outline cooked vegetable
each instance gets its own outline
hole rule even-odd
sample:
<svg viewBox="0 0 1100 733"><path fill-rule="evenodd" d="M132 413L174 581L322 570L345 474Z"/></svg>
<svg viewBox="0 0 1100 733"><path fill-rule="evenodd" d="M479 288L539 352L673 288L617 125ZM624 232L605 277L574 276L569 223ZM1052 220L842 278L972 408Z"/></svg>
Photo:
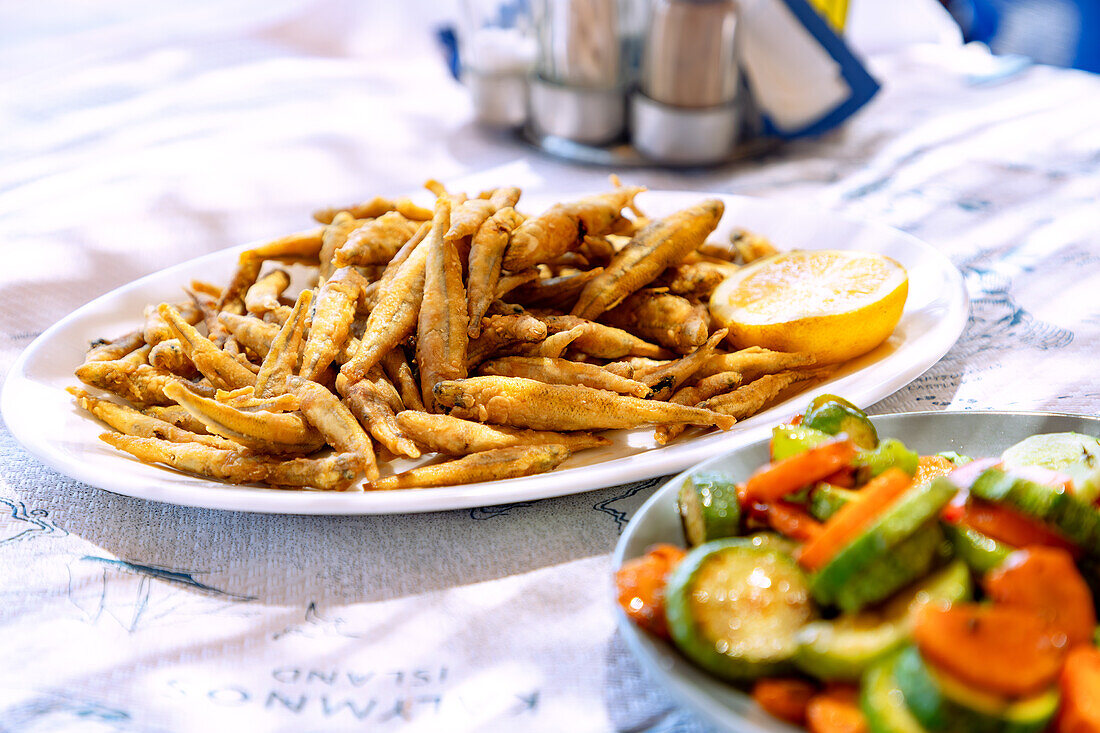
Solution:
<svg viewBox="0 0 1100 733"><path fill-rule="evenodd" d="M666 581L670 572L683 560L686 552L680 548L667 544L661 544L650 548L644 556L625 561L615 575L618 603L625 613L637 624L651 633L668 639L668 631L665 618L664 601Z"/></svg>
<svg viewBox="0 0 1100 733"><path fill-rule="evenodd" d="M1070 647L1091 642L1097 620L1091 592L1075 566L1072 557L1063 550L1037 546L1014 552L1000 565L985 576L982 585L986 595L996 603L1027 610L1034 613L1053 630L1064 634Z"/></svg>
<svg viewBox="0 0 1100 733"><path fill-rule="evenodd" d="M877 431L864 411L843 398L828 394L817 396L812 402L804 416L802 424L832 435L846 434L858 447L868 450L873 449L878 445Z"/></svg>
<svg viewBox="0 0 1100 733"><path fill-rule="evenodd" d="M928 605L917 614L914 625L914 639L922 657L960 682L997 695L1020 697L1038 694L1049 688L1058 677L1067 650L1064 637L1059 639L1038 616L1029 610L1009 606L962 604L946 609Z"/></svg>
<svg viewBox="0 0 1100 733"><path fill-rule="evenodd" d="M1062 705L1058 719L1057 728L1058 733L1096 733L1100 728L1100 650L1081 645L1069 653L1060 678L1060 685L1062 696Z"/></svg>
<svg viewBox="0 0 1100 733"><path fill-rule="evenodd" d="M1004 504L1027 516L1037 519L1054 529L1089 554L1100 555L1100 510L1061 487L1046 486L996 469L989 469L981 475L971 488L973 494L988 501Z"/></svg>
<svg viewBox="0 0 1100 733"><path fill-rule="evenodd" d="M852 463L857 469L857 482L865 482L882 473L889 468L898 468L914 478L919 468L920 457L916 452L909 450L901 441L891 438L880 442L876 448L862 451L853 459Z"/></svg>
<svg viewBox="0 0 1100 733"><path fill-rule="evenodd" d="M898 656L893 671L906 706L916 720L928 730L940 733L1037 733L1045 728L1058 707L1059 695L1056 688L1048 687L1035 694L1019 699L1008 698L973 687L928 664L915 647L909 647Z"/></svg>
<svg viewBox="0 0 1100 733"><path fill-rule="evenodd" d="M910 640L913 618L920 609L929 604L945 605L966 600L972 596L972 585L968 568L961 560L956 562L900 591L880 608L855 614L843 614L834 619L815 621L802 628L797 636L800 646L795 658L796 665L803 671L822 679L858 680L866 669Z"/></svg>
<svg viewBox="0 0 1100 733"><path fill-rule="evenodd" d="M840 686L830 688L811 699L807 709L807 728L812 733L866 733L868 729L867 722L859 706L858 695L858 688L851 686Z"/></svg>
<svg viewBox="0 0 1100 733"><path fill-rule="evenodd" d="M942 455L932 455L930 456L920 456L918 462L917 470L913 480L917 483L925 483L941 476L945 476L955 469L956 464L946 457Z"/></svg>
<svg viewBox="0 0 1100 733"><path fill-rule="evenodd" d="M822 431L802 425L783 424L773 428L770 448L772 461L779 461L790 457L832 440L833 436Z"/></svg>
<svg viewBox="0 0 1100 733"><path fill-rule="evenodd" d="M866 527L891 506L911 486L911 478L898 469L890 469L868 484L860 492L860 501L848 504L842 508L826 522L823 532L816 540L803 548L799 556L799 563L811 570L819 569L827 563Z"/></svg>
<svg viewBox="0 0 1100 733"><path fill-rule="evenodd" d="M795 562L782 552L758 546L742 538L711 541L692 550L669 578L665 596L666 616L670 633L678 648L700 666L726 679L741 680L782 673L787 668L797 647L794 634L813 617L814 611L806 578Z"/></svg>
<svg viewBox="0 0 1100 733"><path fill-rule="evenodd" d="M898 693L898 685L895 670L897 654L875 664L867 673L862 681L860 702L871 733L927 733L927 731L913 715L906 704L904 697Z"/></svg>
<svg viewBox="0 0 1100 733"><path fill-rule="evenodd" d="M752 699L772 716L800 726L806 722L807 711L810 701L818 692L818 686L802 678L763 678L756 681L752 690Z"/></svg>
<svg viewBox="0 0 1100 733"><path fill-rule="evenodd" d="M804 510L794 505L783 502L775 502L767 506L767 521L772 528L784 535L800 542L807 542L818 536L822 530L822 525Z"/></svg>
<svg viewBox="0 0 1100 733"><path fill-rule="evenodd" d="M856 449L853 443L847 440L837 440L819 445L809 450L771 464L756 472L745 484L744 501L749 502L753 501L768 502L778 500L803 487L828 476L847 464L856 455Z"/></svg>
<svg viewBox="0 0 1100 733"><path fill-rule="evenodd" d="M741 513L735 485L725 475L713 473L691 475L685 479L678 495L678 507L685 535L690 546L695 546L711 540L734 536L739 533Z"/></svg>
<svg viewBox="0 0 1100 733"><path fill-rule="evenodd" d="M1085 503L1094 503L1100 495L1100 440L1095 437L1072 433L1056 433L1031 436L1006 450L1001 456L1005 469L1011 472L1017 469L1036 466L1066 474L1073 484L1073 493Z"/></svg>
<svg viewBox="0 0 1100 733"><path fill-rule="evenodd" d="M944 522L943 529L957 556L978 573L984 573L998 566L1014 549L970 527Z"/></svg>
<svg viewBox="0 0 1100 733"><path fill-rule="evenodd" d="M827 482L822 481L817 483L810 492L808 508L811 515L816 519L823 522L831 518L840 508L849 503L859 500L862 496L861 492L843 488Z"/></svg>
<svg viewBox="0 0 1100 733"><path fill-rule="evenodd" d="M954 492L954 486L943 480L910 488L892 500L904 474L892 469L874 481L883 481L880 497L868 496L842 509L825 525L825 529L817 539L803 548L799 559L804 566L819 569L813 577L814 596L821 603L834 603L845 611L855 611L869 604L883 599L929 570L939 557L944 539L935 517ZM879 513L863 508L868 501L879 504ZM873 517L869 523L864 523L867 513Z"/></svg>
<svg viewBox="0 0 1100 733"><path fill-rule="evenodd" d="M950 522L963 527L969 527L996 541L1012 547L1049 546L1078 551L1075 545L1041 522L1024 515L1009 506L988 502L971 496L959 505L952 504L945 513L944 518Z"/></svg>

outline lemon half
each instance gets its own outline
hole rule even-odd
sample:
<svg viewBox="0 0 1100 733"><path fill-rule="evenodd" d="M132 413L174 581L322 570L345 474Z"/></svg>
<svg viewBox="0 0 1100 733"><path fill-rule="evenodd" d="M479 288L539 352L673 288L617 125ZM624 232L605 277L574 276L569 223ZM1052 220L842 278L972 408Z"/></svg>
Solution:
<svg viewBox="0 0 1100 733"><path fill-rule="evenodd" d="M819 364L834 363L854 358L875 348L889 337L900 320L908 292L908 279L905 269L893 259L875 253L833 250L813 250L781 253L755 262L739 270L721 283L711 296L710 309L715 319L730 330L728 340L739 348L758 346L779 351L804 351L814 353Z"/></svg>

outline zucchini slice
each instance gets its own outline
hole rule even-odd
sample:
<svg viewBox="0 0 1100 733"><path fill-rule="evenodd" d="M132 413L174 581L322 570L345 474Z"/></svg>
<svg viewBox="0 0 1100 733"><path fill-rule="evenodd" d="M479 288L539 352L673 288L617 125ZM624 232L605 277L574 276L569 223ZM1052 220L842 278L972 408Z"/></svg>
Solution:
<svg viewBox="0 0 1100 733"><path fill-rule="evenodd" d="M965 562L977 573L983 574L996 567L1013 551L1012 547L969 527L943 522L943 528L946 536L954 549L956 556Z"/></svg>
<svg viewBox="0 0 1100 733"><path fill-rule="evenodd" d="M877 431L864 411L848 401L835 395L825 394L817 397L812 401L804 416L802 424L834 436L844 432L859 447L865 449L874 449L878 444Z"/></svg>
<svg viewBox="0 0 1100 733"><path fill-rule="evenodd" d="M956 486L945 479L940 478L928 484L913 486L815 574L812 579L813 596L822 604L835 604L845 611L853 612L885 598L928 572L936 560L942 557L945 544L942 533L935 518L956 492Z"/></svg>
<svg viewBox="0 0 1100 733"><path fill-rule="evenodd" d="M868 667L902 646L910 639L913 615L927 603L952 603L971 599L973 590L969 568L963 561L957 560L926 578L900 591L879 608L855 614L846 614L829 621L822 620L809 623L798 632L799 648L794 661L801 670L818 678L830 680L858 680Z"/></svg>
<svg viewBox="0 0 1100 733"><path fill-rule="evenodd" d="M696 546L711 540L739 535L741 512L735 485L727 475L714 473L693 474L685 479L678 495L678 507L685 536L690 546Z"/></svg>
<svg viewBox="0 0 1100 733"><path fill-rule="evenodd" d="M773 428L770 445L771 457L772 461L779 461L807 451L816 446L834 439L832 435L804 425L779 425Z"/></svg>
<svg viewBox="0 0 1100 733"><path fill-rule="evenodd" d="M815 615L807 581L802 571L792 558L780 551L757 545L746 539L727 539L709 542L692 550L669 577L665 597L665 608L669 631L677 647L690 659L703 668L728 680L747 680L787 671L798 645L794 635Z"/></svg>
<svg viewBox="0 0 1100 733"><path fill-rule="evenodd" d="M899 695L895 669L897 654L880 661L870 668L862 680L860 702L871 733L929 733L927 729L915 718L907 706L903 697Z"/></svg>
<svg viewBox="0 0 1100 733"><path fill-rule="evenodd" d="M898 468L912 477L918 470L920 458L919 454L909 449L900 441L893 438L889 438L880 442L876 448L860 452L853 461L853 465L857 467L857 475L860 482L865 482L892 467Z"/></svg>
<svg viewBox="0 0 1100 733"><path fill-rule="evenodd" d="M860 498L859 492L842 488L826 482L819 482L812 490L809 498L808 511L816 519L822 522L826 521L842 507L850 502Z"/></svg>
<svg viewBox="0 0 1100 733"><path fill-rule="evenodd" d="M1026 515L1039 520L1051 526L1090 555L1100 555L1100 510L1086 503L1062 487L1049 486L1018 477L995 468L991 468L982 473L970 488L972 494L988 501L1004 504Z"/></svg>
<svg viewBox="0 0 1100 733"><path fill-rule="evenodd" d="M943 733L1037 733L1044 730L1058 708L1060 697L1057 686L1029 698L1012 700L1000 697L964 684L935 669L925 662L916 647L908 647L898 656L894 669L898 685L907 706L917 720L928 730Z"/></svg>
<svg viewBox="0 0 1100 733"><path fill-rule="evenodd" d="M1007 449L1002 455L1003 466L1008 470L1025 467L1036 466L1064 473L1073 480L1075 495L1086 503L1094 503L1100 495L1100 438L1071 432L1057 433L1033 435Z"/></svg>

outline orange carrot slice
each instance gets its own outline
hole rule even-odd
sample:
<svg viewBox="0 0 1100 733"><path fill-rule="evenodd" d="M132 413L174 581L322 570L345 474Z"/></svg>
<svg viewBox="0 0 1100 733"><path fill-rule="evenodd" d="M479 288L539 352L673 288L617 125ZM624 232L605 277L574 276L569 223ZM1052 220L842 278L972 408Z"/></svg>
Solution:
<svg viewBox="0 0 1100 733"><path fill-rule="evenodd" d="M687 553L681 548L667 544L660 544L650 548L645 555L625 562L615 574L618 602L629 617L640 626L648 631L664 638L669 638L664 611L664 593L668 575Z"/></svg>
<svg viewBox="0 0 1100 733"><path fill-rule="evenodd" d="M797 725L804 725L806 721L807 709L811 699L819 692L817 686L811 682L798 678L763 678L756 681L752 691L752 697L764 710L773 716Z"/></svg>
<svg viewBox="0 0 1100 733"><path fill-rule="evenodd" d="M917 471L914 477L914 483L919 484L923 484L935 478L948 475L955 469L955 464L943 456L931 455L929 456L920 456Z"/></svg>
<svg viewBox="0 0 1100 733"><path fill-rule="evenodd" d="M1070 554L1063 550L1049 547L1036 546L1013 553L999 566L985 576L982 586L995 603L1031 610L1054 630L1065 634L1069 647L1090 642L1097 622L1091 591L1080 574Z"/></svg>
<svg viewBox="0 0 1100 733"><path fill-rule="evenodd" d="M1079 646L1070 652L1066 660L1060 679L1062 695L1060 711L1056 729L1057 733L1100 733L1100 653L1100 649L1086 646Z"/></svg>
<svg viewBox="0 0 1100 733"><path fill-rule="evenodd" d="M979 499L972 496L956 511L957 516L948 520L970 527L992 538L1017 548L1036 546L1046 546L1060 548L1076 556L1081 552L1074 544L1040 521L1024 515L1008 507Z"/></svg>
<svg viewBox="0 0 1100 733"><path fill-rule="evenodd" d="M860 491L861 500L844 505L823 525L820 532L802 547L798 560L806 569L815 570L823 566L911 486L912 478L900 469L890 468L866 484Z"/></svg>
<svg viewBox="0 0 1100 733"><path fill-rule="evenodd" d="M817 536L824 526L803 509L784 502L777 502L768 506L767 513L767 520L770 526L781 534L801 542L806 542Z"/></svg>
<svg viewBox="0 0 1100 733"><path fill-rule="evenodd" d="M839 686L830 688L811 699L808 706L806 724L810 733L867 733L869 727L858 702L858 688L847 686Z"/></svg>
<svg viewBox="0 0 1100 733"><path fill-rule="evenodd" d="M914 639L923 657L929 662L964 683L979 689L1010 697L1020 697L1039 693L1057 681L1067 650L1063 637L1060 645L1045 623L1032 611L1011 606L966 604L955 604L948 609L930 603L919 611L914 622Z"/></svg>
<svg viewBox="0 0 1100 733"><path fill-rule="evenodd" d="M744 503L757 501L767 503L779 500L805 486L826 477L848 464L857 453L857 447L849 440L837 440L821 444L803 452L763 467L745 482Z"/></svg>

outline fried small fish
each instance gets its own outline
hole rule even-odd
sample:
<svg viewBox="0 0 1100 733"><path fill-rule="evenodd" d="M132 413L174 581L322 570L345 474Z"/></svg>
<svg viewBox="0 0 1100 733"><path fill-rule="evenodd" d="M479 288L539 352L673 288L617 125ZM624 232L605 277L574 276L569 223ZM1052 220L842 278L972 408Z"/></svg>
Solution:
<svg viewBox="0 0 1100 733"><path fill-rule="evenodd" d="M564 445L574 452L589 448L606 446L612 444L608 439L590 432L568 432L540 431L489 425L445 415L406 410L396 415L397 425L416 442L431 451L451 455L466 455L477 452L505 447L539 445L554 443Z"/></svg>
<svg viewBox="0 0 1100 733"><path fill-rule="evenodd" d="M630 295L654 280L668 267L679 263L690 252L696 249L716 227L725 209L721 200L711 199L654 222L637 234L614 258L601 274L587 283L572 310L572 315L594 320L606 311L614 308Z"/></svg>
<svg viewBox="0 0 1100 733"><path fill-rule="evenodd" d="M458 459L442 463L425 465L391 476L369 482L363 487L368 490L389 490L407 488L421 488L464 484L513 478L547 472L557 467L569 457L571 451L563 445L557 444L509 447L474 453Z"/></svg>
<svg viewBox="0 0 1100 733"><path fill-rule="evenodd" d="M725 430L731 428L735 419L708 410L620 395L604 390L580 386L550 384L514 377L480 376L449 382L441 382L434 391L441 405L451 408L449 414L461 418L534 429L562 431L631 428L649 424L685 423L699 425L716 425Z"/></svg>
<svg viewBox="0 0 1100 733"><path fill-rule="evenodd" d="M626 298L616 307L601 316L604 323L620 328L648 341L655 342L679 354L689 354L708 339L710 316L707 307L702 304L694 304L680 296L654 289L645 289L634 293Z"/></svg>

